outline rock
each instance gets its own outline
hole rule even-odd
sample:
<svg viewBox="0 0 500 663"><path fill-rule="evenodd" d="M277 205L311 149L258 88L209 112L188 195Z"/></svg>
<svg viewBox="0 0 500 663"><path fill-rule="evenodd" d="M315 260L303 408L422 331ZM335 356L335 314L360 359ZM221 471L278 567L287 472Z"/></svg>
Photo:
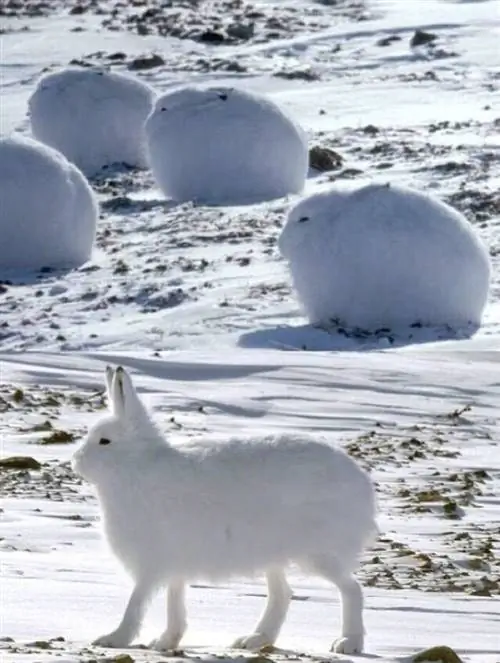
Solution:
<svg viewBox="0 0 500 663"><path fill-rule="evenodd" d="M211 30L207 30L198 35L198 40L205 43L218 44L224 43L226 37L222 33Z"/></svg>
<svg viewBox="0 0 500 663"><path fill-rule="evenodd" d="M413 657L412 663L464 663L462 659L450 647L444 646L436 646L420 652Z"/></svg>
<svg viewBox="0 0 500 663"><path fill-rule="evenodd" d="M362 131L366 134L371 136L375 136L379 134L380 133L380 129L374 125L370 124L363 127Z"/></svg>
<svg viewBox="0 0 500 663"><path fill-rule="evenodd" d="M70 15L81 15L89 11L89 7L85 5L81 4L77 4L71 8L69 12Z"/></svg>
<svg viewBox="0 0 500 663"><path fill-rule="evenodd" d="M37 470L41 469L42 465L35 458L28 456L11 456L13 457L0 458L0 470Z"/></svg>
<svg viewBox="0 0 500 663"><path fill-rule="evenodd" d="M387 36L379 39L376 43L377 46L384 47L388 46L395 42L400 41L401 41L401 37L397 35L389 35Z"/></svg>
<svg viewBox="0 0 500 663"><path fill-rule="evenodd" d="M52 644L48 641L42 640L39 640L27 643L26 642L26 647L32 647L34 648L47 650L52 649Z"/></svg>
<svg viewBox="0 0 500 663"><path fill-rule="evenodd" d="M148 70L154 68L165 65L165 61L160 55L156 54L150 54L152 55L139 57L132 59L127 66L128 69L132 71Z"/></svg>
<svg viewBox="0 0 500 663"><path fill-rule="evenodd" d="M107 55L107 59L111 61L123 61L127 59L126 53L125 53L121 51L116 51Z"/></svg>
<svg viewBox="0 0 500 663"><path fill-rule="evenodd" d="M233 38L238 40L247 41L253 38L255 34L255 24L252 22L248 23L233 23L227 26L227 33L229 37Z"/></svg>
<svg viewBox="0 0 500 663"><path fill-rule="evenodd" d="M343 157L335 151L329 148L318 146L313 146L309 152L309 163L310 167L321 172L328 172L340 168L343 162Z"/></svg>
<svg viewBox="0 0 500 663"><path fill-rule="evenodd" d="M426 32L421 30L416 30L410 41L410 45L412 48L432 43L437 39L437 35L433 33Z"/></svg>
<svg viewBox="0 0 500 663"><path fill-rule="evenodd" d="M125 654L121 653L123 654L118 654L109 659L110 663L134 663L135 659L128 654Z"/></svg>

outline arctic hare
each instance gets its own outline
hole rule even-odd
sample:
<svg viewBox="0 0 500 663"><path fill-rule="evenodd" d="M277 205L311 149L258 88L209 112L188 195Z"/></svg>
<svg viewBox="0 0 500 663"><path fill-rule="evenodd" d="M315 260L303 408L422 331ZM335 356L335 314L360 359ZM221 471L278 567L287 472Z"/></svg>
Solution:
<svg viewBox="0 0 500 663"><path fill-rule="evenodd" d="M186 629L185 583L202 578L216 579L265 572L268 589L267 605L253 633L235 640L235 648L256 649L275 643L286 616L292 593L284 574L288 563L296 563L301 569L332 581L340 591L342 602L342 628L340 637L333 644L333 651L343 653L362 652L364 638L362 589L351 573L358 566L358 556L376 532L374 488L367 474L346 454L320 441L286 434L255 439L232 439L222 443L204 439L172 447L156 428L137 393L127 372L121 367L106 370L110 414L93 427L72 461L76 472L95 485L102 510L105 534L111 547L136 583L118 629L97 639L94 644L109 647L126 647L137 637L149 598L157 589L167 585L167 629L150 645L159 650L176 649Z"/></svg>

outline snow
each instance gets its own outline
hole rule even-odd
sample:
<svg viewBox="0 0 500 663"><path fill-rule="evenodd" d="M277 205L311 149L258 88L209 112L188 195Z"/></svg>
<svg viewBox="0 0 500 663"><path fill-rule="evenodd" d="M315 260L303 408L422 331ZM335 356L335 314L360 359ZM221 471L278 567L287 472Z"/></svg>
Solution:
<svg viewBox="0 0 500 663"><path fill-rule="evenodd" d="M145 83L130 76L95 68L87 69L69 68L42 76L28 101L31 127L34 137L60 151L88 176L93 176L106 166L123 163L132 166L146 167L144 123L154 104L154 91Z"/></svg>
<svg viewBox="0 0 500 663"><path fill-rule="evenodd" d="M1 237L0 270L35 270L43 268L70 268L79 266L90 258L95 236L98 213L98 204L95 196L82 173L55 150L33 140L15 136L0 139L0 231Z"/></svg>
<svg viewBox="0 0 500 663"><path fill-rule="evenodd" d="M489 292L490 268L488 252L465 217L433 196L411 189L386 183L347 189L335 188L315 194L301 201L291 209L279 240L279 248L289 265L295 290L312 324L330 325L333 319L340 325L374 331L382 327L438 326L463 327L480 324Z"/></svg>
<svg viewBox="0 0 500 663"><path fill-rule="evenodd" d="M41 75L74 61L128 73L141 55L159 52L166 64L135 74L160 94L185 85L235 87L268 97L306 129L310 143L336 150L342 161L334 171L308 174L306 196L351 181L356 186L386 181L433 193L465 214L488 249L492 266L490 296L478 331L450 336L440 328L416 329L404 339L395 332L365 335L344 329L326 331L312 327L298 305L276 243L295 196L245 207L209 207L165 201L148 170L105 171L91 182L102 206L93 258L78 270L12 277L0 283L0 456L30 455L42 463L41 471L0 471L0 561L1 565L0 654L3 663L82 663L128 652L136 663L158 663L181 658L135 647L111 652L88 644L117 625L131 587L102 540L96 497L91 487L73 474L69 462L87 429L103 415L102 378L106 363L126 365L162 432L177 445L204 436L321 434L348 452L370 472L377 490L381 535L362 560L357 576L364 589L365 656L332 654L327 651L340 629L340 600L329 584L292 568L288 577L294 596L275 650L264 655L271 663L322 661L408 663L420 649L441 644L453 647L465 663L499 663L498 585L500 548L499 365L500 334L498 109L500 100L499 1L449 2L442 0L368 0L366 20L358 23L336 17L337 6L298 0L260 2L257 10L276 24L285 24L280 7L319 13L317 29L281 33L274 40L219 46L106 28L98 11L118 9L116 0L97 0L82 14L69 14L73 0L47 18L2 18L1 131L28 134L27 103ZM265 581L260 576L219 583L197 583L188 589L189 628L183 640L184 659L246 663L248 656L229 647L236 637L250 632L265 604ZM165 595L154 598L136 643L147 643L165 628ZM410 48L410 40L417 27L435 34L435 47ZM66 443L48 443L55 430L75 436Z"/></svg>
<svg viewBox="0 0 500 663"><path fill-rule="evenodd" d="M165 195L177 201L192 201L214 205L239 205L260 202L299 192L303 189L308 167L308 154L306 138L303 132L283 110L269 99L238 88L221 86L204 88L188 87L177 89L159 98L146 124L150 162L157 183Z"/></svg>

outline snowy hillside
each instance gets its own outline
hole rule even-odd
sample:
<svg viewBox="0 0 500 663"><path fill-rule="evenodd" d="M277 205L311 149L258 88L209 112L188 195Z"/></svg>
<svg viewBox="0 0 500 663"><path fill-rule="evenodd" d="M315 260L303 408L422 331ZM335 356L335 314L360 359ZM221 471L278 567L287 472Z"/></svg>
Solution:
<svg viewBox="0 0 500 663"><path fill-rule="evenodd" d="M492 266L490 295L479 330L416 327L409 336L387 327L374 334L340 324L327 332L310 326L293 294L290 274L276 244L296 195L248 206L212 207L167 201L148 169L111 167L90 180L101 208L93 257L78 269L65 271L45 269L15 276L0 273L0 463L1 657L4 662L101 661L127 652L137 663L167 659L139 648L112 652L88 646L92 639L115 626L129 593L129 582L101 543L96 496L72 471L68 463L88 425L103 413L103 367L110 362L128 366L164 432L180 443L193 436L285 432L325 433L369 470L377 485L381 536L364 556L358 576L365 590L366 655L385 663L410 662L418 651L437 645L453 646L464 663L499 663L500 523L499 379L500 315L499 229L500 1L345 0L335 3L295 0L175 2L162 12L157 0L123 4L117 0L68 0L11 2L0 3L2 54L0 65L1 133L29 135L28 101L42 76L67 67L96 65L140 79L161 96L181 84L233 87L267 96L303 127L309 140L311 166L304 193L313 195L339 184L394 183L433 193L465 215L489 251ZM180 655L210 661L239 659L228 645L253 625L263 607L265 587L261 578L195 584L188 593L190 624ZM276 650L249 657L255 661L362 661L362 656L335 656L327 651L340 626L339 600L327 584L293 570L289 579L296 595ZM146 643L164 628L164 598L156 598L138 642ZM8 469L4 460L15 455L29 458Z"/></svg>

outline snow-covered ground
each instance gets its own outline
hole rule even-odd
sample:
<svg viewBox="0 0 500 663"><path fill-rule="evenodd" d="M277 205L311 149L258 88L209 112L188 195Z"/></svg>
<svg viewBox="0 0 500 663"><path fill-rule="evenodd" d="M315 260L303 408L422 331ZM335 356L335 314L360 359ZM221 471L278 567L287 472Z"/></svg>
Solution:
<svg viewBox="0 0 500 663"><path fill-rule="evenodd" d="M64 0L50 16L2 18L0 78L1 132L27 131L26 106L40 74L74 62L108 64L116 71L131 70L161 93L180 82L235 84L270 96L307 129L311 144L333 150L332 171L310 174L305 191L312 194L335 181L392 181L433 191L465 213L490 248L493 267L492 289L483 327L471 338L447 339L447 330L416 330L412 340L387 332L371 338L344 328L330 334L309 328L291 292L286 266L275 249L292 198L249 207L213 208L169 204L155 188L149 171L110 171L92 182L103 205L94 260L73 272L33 274L0 284L0 457L27 454L43 464L41 470L0 470L1 526L0 642L3 661L96 660L104 654L87 643L116 625L128 593L128 583L100 542L96 502L88 486L78 481L66 464L87 424L100 414L104 364L119 361L137 371L135 378L165 432L181 440L189 435L286 430L326 432L374 473L380 502L381 539L365 556L359 575L366 590L366 654L381 661L402 661L429 645L451 645L469 663L500 663L500 486L498 349L500 345L499 197L500 5L499 1L372 0L359 12L319 3L289 0L256 3L261 15L274 17L260 37L208 44L200 39L162 37L152 29L105 29L106 13L67 13L74 3ZM232 656L227 644L250 629L262 606L264 585L258 579L190 589L190 627L184 644L188 655L208 659ZM338 632L338 597L323 583L291 573L296 598L278 644L287 651L265 655L278 660L301 655L320 661ZM141 643L163 628L164 606L159 597L147 618ZM418 47L409 45L417 28L434 35ZM130 652L136 661L165 659L138 649ZM101 0L101 8L116 6L115 0Z"/></svg>

